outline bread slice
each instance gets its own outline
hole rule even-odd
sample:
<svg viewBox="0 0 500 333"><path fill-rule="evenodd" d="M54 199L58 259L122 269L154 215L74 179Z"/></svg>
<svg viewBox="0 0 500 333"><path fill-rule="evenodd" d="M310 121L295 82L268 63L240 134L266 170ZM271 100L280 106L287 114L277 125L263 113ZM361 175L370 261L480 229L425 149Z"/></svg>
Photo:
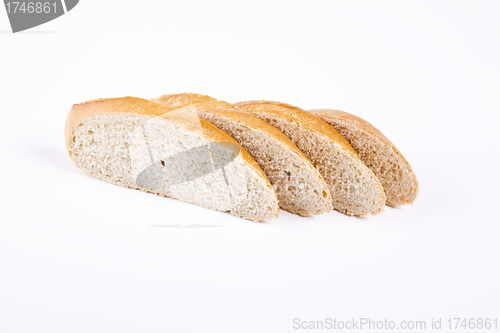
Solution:
<svg viewBox="0 0 500 333"><path fill-rule="evenodd" d="M139 98L126 97L124 98L102 99L74 105L68 116L65 131L66 146L72 160L81 169L98 178L114 184L174 198L202 206L214 210L227 212L239 217L256 221L277 217L279 213L278 201L273 188L256 162L233 138L198 116L188 108L172 111L172 108Z"/></svg>
<svg viewBox="0 0 500 333"><path fill-rule="evenodd" d="M190 105L197 105L198 115L233 137L252 155L267 176L276 191L280 207L289 212L304 216L313 215L329 212L332 208L331 204L332 198L327 185L323 178L308 159L295 145L290 139L277 129L261 119L250 114L234 111L231 104L207 96L196 94L178 94L174 95L165 95L153 100L174 107L184 107Z"/></svg>
<svg viewBox="0 0 500 333"><path fill-rule="evenodd" d="M365 166L353 149L343 137L330 126L319 118L297 107L282 103L269 101L249 101L234 104L238 110L254 114L277 128L290 138L296 145L312 162L326 181L329 187L333 200L333 208L348 215L361 216L382 212L386 199L381 184L371 170Z"/></svg>
<svg viewBox="0 0 500 333"><path fill-rule="evenodd" d="M401 153L389 139L370 123L359 117L343 111L326 109L316 109L307 111L317 116L335 128L350 144L358 154L361 159L375 174L379 179L385 191L387 199L386 205L394 207L413 203L418 195L419 185L416 176L408 162Z"/></svg>

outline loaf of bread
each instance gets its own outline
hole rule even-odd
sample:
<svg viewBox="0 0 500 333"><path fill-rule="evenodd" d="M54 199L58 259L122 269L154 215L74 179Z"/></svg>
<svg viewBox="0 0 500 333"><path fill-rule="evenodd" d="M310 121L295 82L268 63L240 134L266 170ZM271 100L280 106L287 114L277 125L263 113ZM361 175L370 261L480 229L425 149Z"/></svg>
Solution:
<svg viewBox="0 0 500 333"><path fill-rule="evenodd" d="M197 115L196 109L171 107L143 99L131 97L91 100L73 106L67 118L65 130L65 139L68 152L75 165L93 176L114 184L177 199L219 211L227 212L239 217L256 221L267 220L279 215L278 201L275 191L259 166L246 150L227 134Z"/></svg>
<svg viewBox="0 0 500 333"><path fill-rule="evenodd" d="M361 159L375 174L379 179L385 191L387 199L386 204L394 207L413 203L418 195L419 185L416 176L407 160L389 139L370 123L359 117L343 111L326 109L309 110L309 112L319 117L338 131L350 144L358 154Z"/></svg>
<svg viewBox="0 0 500 333"><path fill-rule="evenodd" d="M333 199L332 203L333 208L348 215L361 216L380 213L383 209L386 199L381 183L372 171L362 162L357 154L345 139L332 127L318 117L299 108L283 103L268 101L249 101L235 104L236 110L256 115L285 134L313 163L328 184Z"/></svg>
<svg viewBox="0 0 500 333"><path fill-rule="evenodd" d="M229 103L217 100L208 96L197 94L176 94L172 95L165 95L152 100L172 108L192 106L196 106L198 115L233 137L249 152L263 170L276 191L280 206L283 210L303 216L328 212L332 209L331 203L332 199L327 185L323 178L306 156L296 146L290 139L276 128L257 117L247 113L234 111L233 106Z"/></svg>
<svg viewBox="0 0 500 333"><path fill-rule="evenodd" d="M205 95L185 93L162 96L151 101L133 97L101 99L73 105L66 122L65 141L69 156L78 167L96 178L118 185L184 201L217 211L228 212L235 216L256 221L268 220L279 215L279 208L301 216L321 214L335 209L344 214L356 216L375 215L382 211L385 204L394 207L413 203L418 195L419 184L411 166L394 144L370 123L354 115L337 110L319 109L306 111L288 104L269 101L251 101L232 104Z"/></svg>

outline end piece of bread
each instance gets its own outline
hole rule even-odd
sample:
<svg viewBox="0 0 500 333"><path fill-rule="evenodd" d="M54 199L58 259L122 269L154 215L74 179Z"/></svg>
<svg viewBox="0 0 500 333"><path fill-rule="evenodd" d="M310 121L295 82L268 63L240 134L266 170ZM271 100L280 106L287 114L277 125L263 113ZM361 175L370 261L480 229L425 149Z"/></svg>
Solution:
<svg viewBox="0 0 500 333"><path fill-rule="evenodd" d="M74 105L67 118L65 130L65 139L68 152L74 163L81 169L93 176L113 184L174 198L214 210L228 212L235 216L256 221L267 220L279 215L278 201L274 189L254 159L230 136L196 115L195 111L188 108L178 110L143 99L131 97L124 98L101 99ZM231 149L234 155L226 154Z"/></svg>
<svg viewBox="0 0 500 333"><path fill-rule="evenodd" d="M419 185L416 176L407 160L396 147L387 137L371 124L363 119L349 113L337 110L323 109L308 110L307 111L319 117L338 131L350 144L358 154L361 159L375 174L379 179L385 191L387 199L386 205L394 207L413 203L417 197L419 189Z"/></svg>
<svg viewBox="0 0 500 333"><path fill-rule="evenodd" d="M166 95L153 100L171 107L184 107L190 105L197 105L198 115L233 137L252 155L267 176L274 188L278 197L280 208L292 213L304 216L321 214L330 211L332 199L328 186L318 171L308 159L295 145L289 138L277 129L258 117L246 113L234 111L231 104L207 96L196 94L177 94L175 95Z"/></svg>
<svg viewBox="0 0 500 333"><path fill-rule="evenodd" d="M256 115L277 128L291 139L296 145L312 162L326 181L329 187L333 200L333 208L345 214L357 216L372 215L382 212L386 199L383 189L378 179L373 173L359 158L355 151L343 137L329 125L319 118L297 107L282 103L269 101L249 101L234 104L238 110Z"/></svg>

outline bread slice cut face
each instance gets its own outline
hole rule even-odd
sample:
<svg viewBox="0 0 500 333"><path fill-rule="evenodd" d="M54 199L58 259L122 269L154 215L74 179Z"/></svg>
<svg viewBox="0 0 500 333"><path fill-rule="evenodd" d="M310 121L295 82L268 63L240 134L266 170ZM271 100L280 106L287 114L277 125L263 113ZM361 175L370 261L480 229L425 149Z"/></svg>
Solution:
<svg viewBox="0 0 500 333"><path fill-rule="evenodd" d="M303 216L322 214L331 210L332 198L327 185L323 178L314 166L309 160L286 135L260 118L247 113L234 111L232 105L207 96L195 94L179 94L175 95L166 95L153 100L171 107L184 107L188 105L196 105L198 115L230 135L248 151L261 167L275 189L279 202L280 208L289 212Z"/></svg>
<svg viewBox="0 0 500 333"><path fill-rule="evenodd" d="M279 215L278 201L274 189L254 159L230 136L198 116L193 108L182 108L178 110L143 99L130 97L95 100L74 105L69 114L66 122L65 137L68 153L75 164L81 169L93 176L114 184L177 199L217 211L228 212L235 216L256 221L267 220Z"/></svg>
<svg viewBox="0 0 500 333"><path fill-rule="evenodd" d="M370 169L361 161L356 153L344 138L329 125L319 118L299 108L283 103L268 101L249 101L235 104L237 110L256 115L281 131L309 158L328 184L333 199L332 203L333 208L344 214L358 216L373 215L383 211L386 198L380 182Z"/></svg>
<svg viewBox="0 0 500 333"><path fill-rule="evenodd" d="M402 154L390 140L376 128L364 119L343 111L326 109L316 109L307 111L319 117L330 125L342 135L350 144L358 154L361 159L375 174L379 179L385 191L387 199L386 205L394 207L413 203L418 195L419 187L418 180L409 163Z"/></svg>

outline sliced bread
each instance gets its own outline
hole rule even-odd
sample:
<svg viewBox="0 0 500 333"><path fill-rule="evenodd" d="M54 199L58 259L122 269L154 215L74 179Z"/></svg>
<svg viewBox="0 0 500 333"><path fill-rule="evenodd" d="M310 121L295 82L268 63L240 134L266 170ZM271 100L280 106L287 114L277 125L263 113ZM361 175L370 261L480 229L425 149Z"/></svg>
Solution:
<svg viewBox="0 0 500 333"><path fill-rule="evenodd" d="M264 120L278 129L291 139L295 144L312 162L326 181L329 187L333 199L332 203L333 208L348 215L361 216L380 213L383 209L386 199L383 189L379 181L372 171L360 160L357 154L345 139L329 125L319 118L297 107L282 103L269 101L249 101L234 104L237 110L253 114Z"/></svg>
<svg viewBox="0 0 500 333"><path fill-rule="evenodd" d="M338 131L350 144L358 154L361 159L375 174L379 179L385 191L387 199L386 204L394 207L413 203L418 195L419 185L416 176L407 160L389 139L370 123L359 117L343 111L326 109L316 109L307 111L319 117Z"/></svg>
<svg viewBox="0 0 500 333"><path fill-rule="evenodd" d="M171 107L184 107L190 105L197 105L197 114L233 137L249 152L263 170L273 186L278 197L280 207L289 212L304 216L329 212L332 208L331 204L332 200L327 184L320 174L304 154L295 145L289 138L277 129L258 117L242 112L232 111L232 105L207 96L196 94L179 94L175 95L165 95L153 100Z"/></svg>
<svg viewBox="0 0 500 333"><path fill-rule="evenodd" d="M81 169L95 177L114 184L174 198L202 206L214 210L227 212L242 218L259 221L277 217L279 213L278 201L274 189L258 165L245 149L226 133L196 115L195 110L189 108L175 109L151 101L132 97L101 99L74 105L67 118L65 130L65 139L68 152L74 163Z"/></svg>

